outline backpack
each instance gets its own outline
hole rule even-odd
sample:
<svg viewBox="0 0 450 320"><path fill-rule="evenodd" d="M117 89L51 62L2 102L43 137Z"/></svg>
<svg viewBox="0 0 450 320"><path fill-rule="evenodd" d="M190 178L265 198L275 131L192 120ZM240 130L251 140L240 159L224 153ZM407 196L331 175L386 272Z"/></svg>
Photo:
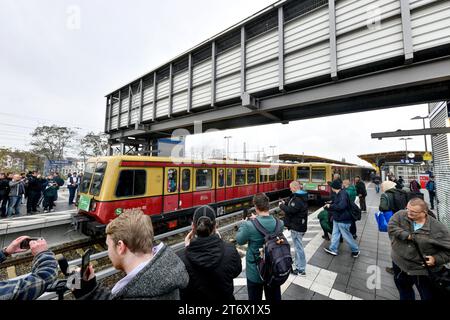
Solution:
<svg viewBox="0 0 450 320"><path fill-rule="evenodd" d="M292 265L293 261L291 255L289 243L283 234L279 219L276 219L276 225L275 230L272 234L268 233L258 220L256 219L251 220L256 229L263 235L265 241L262 248L261 255L256 259L258 272L262 281L269 286L280 286L287 280L292 269Z"/></svg>
<svg viewBox="0 0 450 320"><path fill-rule="evenodd" d="M356 203L352 202L348 196L349 208L349 210L352 217L355 221L357 221L361 220L361 211L360 207L357 206Z"/></svg>
<svg viewBox="0 0 450 320"><path fill-rule="evenodd" d="M408 194L405 192L401 190L396 190L393 194L393 201L392 206L390 203L390 208L394 213L400 210L402 210L406 208L408 201Z"/></svg>

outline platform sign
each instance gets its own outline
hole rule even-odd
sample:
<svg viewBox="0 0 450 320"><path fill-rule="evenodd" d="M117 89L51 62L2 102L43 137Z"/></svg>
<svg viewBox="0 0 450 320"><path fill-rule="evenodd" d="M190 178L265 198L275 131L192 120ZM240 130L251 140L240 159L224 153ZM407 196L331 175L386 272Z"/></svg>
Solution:
<svg viewBox="0 0 450 320"><path fill-rule="evenodd" d="M307 183L303 184L303 186L304 190L317 191L318 191L318 185L316 184L310 183Z"/></svg>
<svg viewBox="0 0 450 320"><path fill-rule="evenodd" d="M78 204L78 208L81 210L88 212L90 208L90 205L91 197L84 195L80 195L79 201Z"/></svg>
<svg viewBox="0 0 450 320"><path fill-rule="evenodd" d="M432 156L430 152L427 152L423 154L423 160L426 161L430 161L432 160Z"/></svg>
<svg viewBox="0 0 450 320"><path fill-rule="evenodd" d="M429 180L429 175L427 174L420 174L419 177L419 181L421 188L421 189L425 189L426 187L426 185Z"/></svg>

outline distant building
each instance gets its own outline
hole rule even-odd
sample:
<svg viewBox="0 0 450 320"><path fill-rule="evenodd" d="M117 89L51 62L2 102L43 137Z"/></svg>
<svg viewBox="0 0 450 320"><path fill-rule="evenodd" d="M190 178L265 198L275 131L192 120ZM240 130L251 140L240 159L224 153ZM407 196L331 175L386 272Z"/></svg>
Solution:
<svg viewBox="0 0 450 320"><path fill-rule="evenodd" d="M6 169L24 171L25 169L25 163L24 159L19 157L15 157L11 155L7 155L3 157L2 162L0 165L1 168Z"/></svg>

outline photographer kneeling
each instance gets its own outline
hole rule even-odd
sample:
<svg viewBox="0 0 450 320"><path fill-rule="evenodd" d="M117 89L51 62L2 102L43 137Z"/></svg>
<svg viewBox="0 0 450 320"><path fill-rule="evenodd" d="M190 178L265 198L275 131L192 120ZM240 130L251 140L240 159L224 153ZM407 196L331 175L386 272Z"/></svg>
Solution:
<svg viewBox="0 0 450 320"><path fill-rule="evenodd" d="M0 281L0 300L32 300L37 299L56 278L58 269L58 265L54 255L48 248L46 241L43 239L33 240L29 241L31 237L25 236L21 236L13 241L10 245L3 249L0 253L0 263L4 261L9 255L16 253L24 252L30 249L34 257L32 264L32 269L30 274L24 278L15 280Z"/></svg>

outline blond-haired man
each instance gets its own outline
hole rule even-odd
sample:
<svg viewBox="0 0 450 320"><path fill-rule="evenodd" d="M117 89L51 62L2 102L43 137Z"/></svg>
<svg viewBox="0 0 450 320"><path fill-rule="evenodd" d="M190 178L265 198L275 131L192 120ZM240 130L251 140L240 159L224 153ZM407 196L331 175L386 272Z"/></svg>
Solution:
<svg viewBox="0 0 450 320"><path fill-rule="evenodd" d="M180 290L188 285L189 277L183 262L170 248L162 243L154 247L154 235L151 217L140 212L129 212L121 215L110 223L106 229L106 243L108 247L108 255L114 267L128 274L122 279L110 290L97 285L93 267L90 265L83 277L81 289L73 291L77 298L84 299L104 300L117 299L140 300L175 300L180 299Z"/></svg>

